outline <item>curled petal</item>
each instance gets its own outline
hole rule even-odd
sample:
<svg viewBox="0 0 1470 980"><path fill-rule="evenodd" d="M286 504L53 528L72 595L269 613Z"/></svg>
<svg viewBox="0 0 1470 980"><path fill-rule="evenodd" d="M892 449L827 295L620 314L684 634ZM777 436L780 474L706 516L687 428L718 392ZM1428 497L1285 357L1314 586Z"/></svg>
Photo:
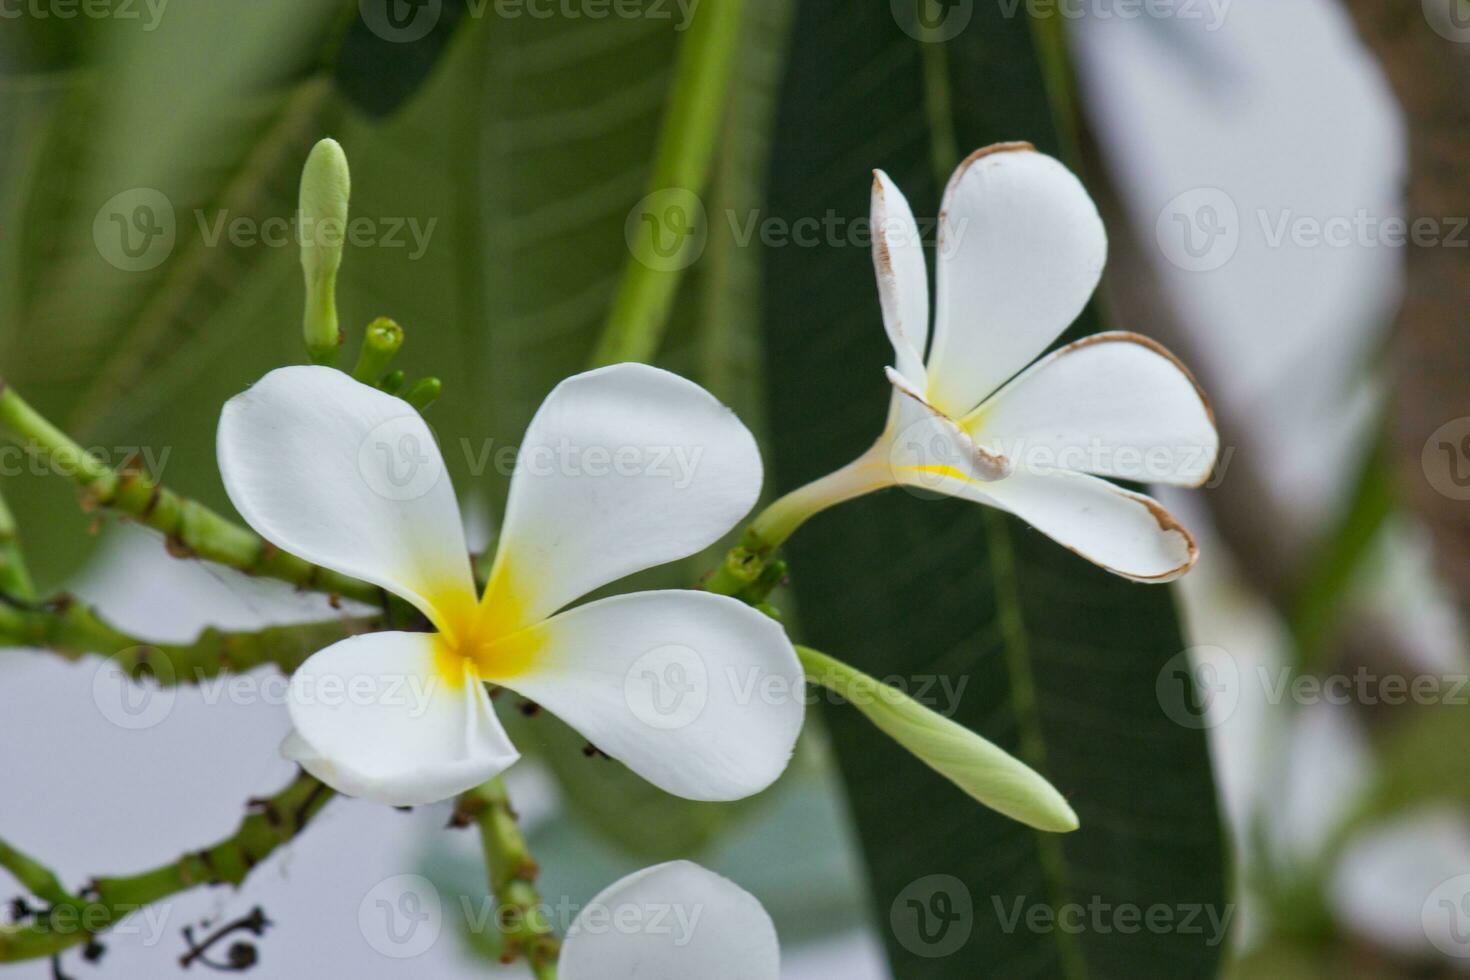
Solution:
<svg viewBox="0 0 1470 980"><path fill-rule="evenodd" d="M916 222L906 198L886 174L875 170L871 197L872 251L885 327L894 349L896 370L921 390L925 385L923 355L928 338L929 316L929 286L922 242Z"/></svg>
<svg viewBox="0 0 1470 980"><path fill-rule="evenodd" d="M1134 333L1114 332L1095 335L1060 349L1029 368L959 424L981 445L998 447L1024 469L1029 458L1045 465L1127 480L1196 486L1207 480L1218 455L1219 439L1209 405L1198 385L1176 358L1160 345Z"/></svg>
<svg viewBox="0 0 1470 980"><path fill-rule="evenodd" d="M1018 470L1003 480L987 483L942 478L926 485L927 489L1007 510L1063 546L1111 572L1141 582L1153 583L1171 581L1188 571L1198 558L1198 550L1192 535L1158 503L1147 496L1129 491L1093 476L1060 470L1043 475Z"/></svg>

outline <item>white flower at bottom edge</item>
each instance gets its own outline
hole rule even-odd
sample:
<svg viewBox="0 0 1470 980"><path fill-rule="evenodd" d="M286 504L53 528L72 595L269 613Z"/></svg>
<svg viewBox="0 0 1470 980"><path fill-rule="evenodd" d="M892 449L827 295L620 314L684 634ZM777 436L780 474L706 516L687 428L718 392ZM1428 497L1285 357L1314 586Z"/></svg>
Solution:
<svg viewBox="0 0 1470 980"><path fill-rule="evenodd" d="M690 862L675 862L642 870L619 881L594 898L569 928L558 967L559 980L780 980L779 942L774 925L759 901L733 883Z"/></svg>
<svg viewBox="0 0 1470 980"><path fill-rule="evenodd" d="M1090 336L1031 363L1082 311L1100 280L1108 246L1103 223L1082 185L1061 163L1017 142L980 149L957 168L945 191L939 219L933 342L928 344L930 312L926 263L918 228L905 197L884 173L876 171L872 194L873 254L886 330L895 350L895 366L887 372L894 389L887 428L875 449L836 482L844 497L894 483L974 501L1008 511L1073 551L1116 574L1139 581L1164 582L1187 572L1198 556L1193 538L1158 502L1101 478L1196 486L1208 479L1220 447L1213 416L1195 380L1166 349L1134 333L1114 332Z"/></svg>
<svg viewBox="0 0 1470 980"><path fill-rule="evenodd" d="M528 428L514 475L488 587L477 597L456 497L430 429L411 405L327 367L277 369L225 405L218 432L218 457L228 494L245 520L268 541L315 564L371 582L417 606L438 632L379 632L342 641L314 654L291 678L289 709L294 728L282 751L339 792L394 805L416 805L448 798L496 776L519 758L493 711L484 681L508 688L558 715L603 751L667 792L703 802L743 798L769 786L788 764L803 721L802 669L781 626L732 598L691 591L642 592L602 599L560 612L569 602L630 573L694 554L718 540L749 510L759 493L762 466L753 437L731 411L693 382L645 365L622 364L570 377L549 394ZM776 677L787 697L750 696L750 691L773 690Z"/></svg>

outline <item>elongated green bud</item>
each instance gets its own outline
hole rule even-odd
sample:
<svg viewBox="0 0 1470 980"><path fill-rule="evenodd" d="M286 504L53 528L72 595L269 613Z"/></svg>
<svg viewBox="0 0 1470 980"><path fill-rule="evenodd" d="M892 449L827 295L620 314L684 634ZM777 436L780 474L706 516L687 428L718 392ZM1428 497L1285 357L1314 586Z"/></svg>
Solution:
<svg viewBox="0 0 1470 980"><path fill-rule="evenodd" d="M341 341L335 294L337 274L341 264L348 219L350 195L350 174L346 154L334 139L322 139L312 150L303 169L300 191L299 235L306 290L304 337L308 355L313 363L331 365L336 362Z"/></svg>
<svg viewBox="0 0 1470 980"><path fill-rule="evenodd" d="M397 323L387 317L380 317L372 322L366 329L356 365L352 373L355 379L365 384L375 385L385 372L404 342L404 331Z"/></svg>
<svg viewBox="0 0 1470 980"><path fill-rule="evenodd" d="M403 387L406 380L406 376L404 371L400 369L396 369L385 375L378 383L378 387L385 392L391 394L397 394Z"/></svg>
<svg viewBox="0 0 1470 980"><path fill-rule="evenodd" d="M1062 795L1042 776L988 740L922 705L894 687L882 683L841 662L816 651L799 646L795 647L810 680L843 696L882 731L980 803L1035 829L1051 832L1071 832L1079 827L1078 817Z"/></svg>
<svg viewBox="0 0 1470 980"><path fill-rule="evenodd" d="M402 398L419 411L424 410L438 398L442 392L442 382L437 377L425 377L417 380L403 393Z"/></svg>

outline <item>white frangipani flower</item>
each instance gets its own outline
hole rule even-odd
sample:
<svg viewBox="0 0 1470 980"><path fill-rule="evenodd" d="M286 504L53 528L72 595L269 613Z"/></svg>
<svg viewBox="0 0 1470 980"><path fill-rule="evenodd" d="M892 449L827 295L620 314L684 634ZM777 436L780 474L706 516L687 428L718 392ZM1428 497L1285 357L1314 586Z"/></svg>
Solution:
<svg viewBox="0 0 1470 980"><path fill-rule="evenodd" d="M754 439L733 413L693 382L645 365L621 364L571 377L550 393L531 423L519 454L488 586L478 597L455 495L431 432L411 405L327 367L278 368L225 406L218 431L218 457L229 496L245 520L270 542L318 565L374 583L421 609L438 632L381 632L348 639L315 654L292 676L289 707L294 729L282 751L339 792L395 805L415 805L447 798L492 778L519 758L491 708L484 681L509 688L558 715L606 753L668 792L698 801L742 799L769 786L786 767L803 721L802 669L780 625L734 599L696 591L659 591L616 596L559 611L586 593L636 571L688 556L712 544L745 515L758 496L762 470ZM750 697L775 677L789 697ZM694 703L664 720L654 707Z"/></svg>
<svg viewBox="0 0 1470 980"><path fill-rule="evenodd" d="M675 862L646 869L624 878L598 895L578 916L568 932L557 969L560 980L780 980L779 942L773 922L758 900L728 880L691 862Z"/></svg>
<svg viewBox="0 0 1470 980"><path fill-rule="evenodd" d="M888 375L894 389L887 428L875 446L855 463L793 493L767 510L752 529L758 544L777 545L801 522L826 506L887 486L904 485L989 505L1014 514L1059 543L1118 575L1144 582L1164 582L1187 572L1198 556L1192 536L1155 501L1102 478L1197 486L1209 478L1218 450L1218 435L1205 396L1180 362L1154 341L1126 332L1101 333L1060 349L1031 364L1082 312L1100 280L1108 247L1103 223L1080 181L1056 160L1021 142L978 150L958 167L945 191L939 219L933 340L929 342L930 302L925 255L915 219L902 193L882 171L875 172L871 209L873 253L885 326L896 356Z"/></svg>

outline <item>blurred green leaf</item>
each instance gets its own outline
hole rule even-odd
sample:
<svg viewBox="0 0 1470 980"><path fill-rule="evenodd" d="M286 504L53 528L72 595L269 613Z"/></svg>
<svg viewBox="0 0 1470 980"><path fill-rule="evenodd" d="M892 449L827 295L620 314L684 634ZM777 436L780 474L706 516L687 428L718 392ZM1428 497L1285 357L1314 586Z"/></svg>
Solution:
<svg viewBox="0 0 1470 980"><path fill-rule="evenodd" d="M114 20L95 21L88 64L64 77L41 113L24 118L25 152L9 169L3 254L11 274L0 282L0 361L5 376L41 409L116 466L132 448L181 477L190 491L215 488L209 460L219 402L248 381L247 365L280 362L289 347L253 302L271 293L269 268L295 265L294 249L231 244L230 222L246 221L258 236L268 218L286 220L294 213L294 182L329 91L310 77L337 0L299 2L173 4L149 31ZM38 576L51 585L74 565L85 543L72 491L59 481L26 471L9 491L35 553ZM226 372L207 371L230 343L245 340L247 355ZM283 297L275 316L299 316L299 300ZM184 472L206 475L201 489Z"/></svg>
<svg viewBox="0 0 1470 980"><path fill-rule="evenodd" d="M923 500L892 491L843 506L811 522L789 544L802 638L877 677L966 684L953 719L1016 753L1054 783L1076 808L1083 828L1065 836L1039 834L978 806L848 709L826 711L869 865L874 900L898 980L1216 975L1224 941L1204 920L1227 915L1220 822L1204 732L1171 722L1156 697L1160 671L1185 648L1170 589L1132 584L1101 571L1011 519L964 502ZM947 44L922 43L901 29L886 4L859 8L832 0L807 0L800 5L773 166L770 217L790 228L797 219L833 220L839 232L816 247L771 249L767 258L766 333L774 480L783 490L825 473L862 452L881 429L890 393L881 368L889 359L865 237L843 235L867 215L871 168L886 168L922 217L936 212L941 187L958 154L995 141L1027 139L1056 154L1059 146L1027 17L1007 19L998 9L973 4L973 21ZM1084 912L1081 929L1029 925L1032 910ZM1120 916L1158 908L1172 925L1125 929ZM921 922L924 909L960 918Z"/></svg>
<svg viewBox="0 0 1470 980"><path fill-rule="evenodd" d="M356 0L349 0L347 25L332 59L332 74L341 92L354 106L371 116L384 117L394 113L418 93L442 59L469 11L466 0L430 0L406 3L401 0L366 0L360 8Z"/></svg>

